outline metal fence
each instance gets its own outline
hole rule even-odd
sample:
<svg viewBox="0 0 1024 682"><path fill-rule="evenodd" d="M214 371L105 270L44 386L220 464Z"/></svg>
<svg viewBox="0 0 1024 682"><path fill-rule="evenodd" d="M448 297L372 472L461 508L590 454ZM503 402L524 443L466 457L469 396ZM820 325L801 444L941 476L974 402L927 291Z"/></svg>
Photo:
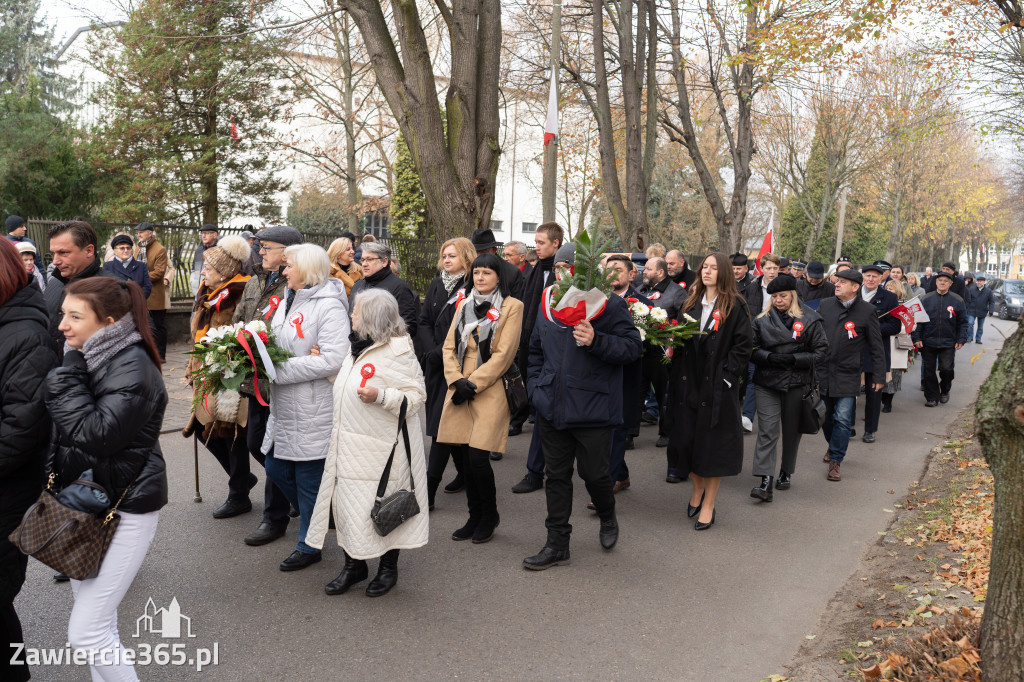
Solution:
<svg viewBox="0 0 1024 682"><path fill-rule="evenodd" d="M200 243L197 227L177 225L154 225L155 237L167 249L169 261L174 270L174 278L171 290L172 301L191 301L193 297L190 282L196 251ZM419 294L424 294L430 282L437 273L437 262L440 243L437 239L415 239L388 237L377 239L378 243L388 244L401 266L401 277ZM51 262L52 257L48 250L48 234L50 227L64 221L48 220L28 220L28 235L39 247L46 263ZM89 222L97 232L100 245L100 257L104 258L107 245L113 236L121 232L129 233L134 238L134 223ZM333 241L341 236L341 232L302 232L305 241L319 245L326 249ZM218 231L221 236L241 233L243 228L223 228Z"/></svg>

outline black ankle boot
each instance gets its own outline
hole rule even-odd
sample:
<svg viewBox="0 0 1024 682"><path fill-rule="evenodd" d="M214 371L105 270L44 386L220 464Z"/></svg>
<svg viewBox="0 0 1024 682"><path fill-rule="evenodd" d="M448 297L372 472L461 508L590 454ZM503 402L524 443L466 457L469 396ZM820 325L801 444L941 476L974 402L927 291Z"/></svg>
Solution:
<svg viewBox="0 0 1024 682"><path fill-rule="evenodd" d="M765 502L771 502L773 499L773 482L774 478L771 476L762 476L760 486L755 487L750 491L750 496L754 498L759 499Z"/></svg>
<svg viewBox="0 0 1024 682"><path fill-rule="evenodd" d="M366 588L366 595L370 597L378 597L383 595L392 589L397 582L397 561L399 553L399 549L392 549L381 556L377 575L375 577Z"/></svg>
<svg viewBox="0 0 1024 682"><path fill-rule="evenodd" d="M791 482L791 477L789 473L783 470L780 473L776 483L776 489L781 490L786 490L790 488Z"/></svg>
<svg viewBox="0 0 1024 682"><path fill-rule="evenodd" d="M485 515L477 526L472 535L472 542L475 544L480 544L488 542L493 536L495 528L499 525L500 521L499 515L496 511L489 514Z"/></svg>
<svg viewBox="0 0 1024 682"><path fill-rule="evenodd" d="M343 569L336 579L332 581L325 586L325 592L329 595L339 595L345 593L351 586L364 580L368 577L368 567L365 560L358 560L354 559L345 553L345 561Z"/></svg>
<svg viewBox="0 0 1024 682"><path fill-rule="evenodd" d="M894 394L887 394L883 393L881 396L881 413L891 413Z"/></svg>

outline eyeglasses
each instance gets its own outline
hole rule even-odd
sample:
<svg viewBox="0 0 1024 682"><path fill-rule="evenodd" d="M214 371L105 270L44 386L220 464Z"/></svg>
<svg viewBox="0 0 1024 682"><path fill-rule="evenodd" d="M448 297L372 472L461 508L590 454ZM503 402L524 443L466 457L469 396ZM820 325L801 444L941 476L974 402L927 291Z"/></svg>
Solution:
<svg viewBox="0 0 1024 682"><path fill-rule="evenodd" d="M281 246L269 247L262 245L259 250L261 252L268 252L272 251L286 248L286 246Z"/></svg>
<svg viewBox="0 0 1024 682"><path fill-rule="evenodd" d="M359 261L364 264L374 261L377 261L382 260L381 258L373 257L364 257Z"/></svg>

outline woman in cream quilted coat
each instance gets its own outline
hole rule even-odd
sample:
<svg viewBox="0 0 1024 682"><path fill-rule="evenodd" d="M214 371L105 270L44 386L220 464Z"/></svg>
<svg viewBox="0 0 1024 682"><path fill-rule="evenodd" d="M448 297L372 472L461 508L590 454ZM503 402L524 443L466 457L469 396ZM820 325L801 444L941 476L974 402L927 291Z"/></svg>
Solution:
<svg viewBox="0 0 1024 682"><path fill-rule="evenodd" d="M322 481L305 541L310 547L322 548L333 508L338 543L344 549L345 565L339 576L325 587L326 594L341 594L368 577L367 559L380 557L378 572L365 591L372 598L386 593L397 583L397 562L399 550L420 547L428 542L426 467L420 414L426 397L423 375L395 298L383 289L369 289L357 296L352 314L352 348L334 384L334 426ZM421 511L384 537L378 536L370 520L378 485L396 440L397 444L385 496L414 484L416 499ZM399 416L403 399L407 400L407 424L411 447L412 481L403 439L399 434ZM364 370L368 365L373 367L372 376L364 381Z"/></svg>

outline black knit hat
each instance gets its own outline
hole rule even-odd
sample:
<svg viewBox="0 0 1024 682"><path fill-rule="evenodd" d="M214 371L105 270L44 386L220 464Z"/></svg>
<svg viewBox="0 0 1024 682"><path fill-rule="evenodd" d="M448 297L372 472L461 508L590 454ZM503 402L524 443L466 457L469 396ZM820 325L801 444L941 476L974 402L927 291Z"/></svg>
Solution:
<svg viewBox="0 0 1024 682"><path fill-rule="evenodd" d="M767 285L766 290L769 295L786 291L796 291L796 279L790 275L784 274L780 274Z"/></svg>
<svg viewBox="0 0 1024 682"><path fill-rule="evenodd" d="M5 221L6 229L8 234L25 225L25 221L22 217L15 215L9 215Z"/></svg>

